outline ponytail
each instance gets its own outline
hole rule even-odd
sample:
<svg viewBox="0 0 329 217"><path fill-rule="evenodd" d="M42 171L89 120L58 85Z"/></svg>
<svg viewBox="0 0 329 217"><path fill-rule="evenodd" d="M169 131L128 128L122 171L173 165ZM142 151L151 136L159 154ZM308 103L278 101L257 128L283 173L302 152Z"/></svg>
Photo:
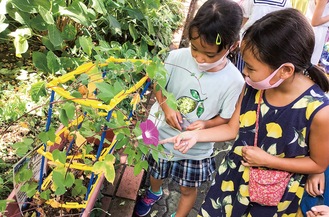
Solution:
<svg viewBox="0 0 329 217"><path fill-rule="evenodd" d="M309 76L315 83L319 85L321 89L325 92L328 92L329 90L329 81L323 68L319 67L321 66L313 65L311 64L308 68L304 70L304 75Z"/></svg>

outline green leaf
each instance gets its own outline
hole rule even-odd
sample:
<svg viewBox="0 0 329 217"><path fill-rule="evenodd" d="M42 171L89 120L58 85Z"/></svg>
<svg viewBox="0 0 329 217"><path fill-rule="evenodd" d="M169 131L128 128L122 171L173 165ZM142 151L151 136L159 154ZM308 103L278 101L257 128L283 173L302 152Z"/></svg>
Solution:
<svg viewBox="0 0 329 217"><path fill-rule="evenodd" d="M60 111L59 118L61 122L64 126L68 127L69 123L69 120L67 115L65 109L61 109Z"/></svg>
<svg viewBox="0 0 329 217"><path fill-rule="evenodd" d="M163 90L163 93L166 97L167 98L166 101L167 105L171 108L175 110L177 110L177 105L175 96L171 93L165 92Z"/></svg>
<svg viewBox="0 0 329 217"><path fill-rule="evenodd" d="M94 8L96 12L100 13L101 14L106 14L107 12L107 11L104 5L103 0L92 0L92 8Z"/></svg>
<svg viewBox="0 0 329 217"><path fill-rule="evenodd" d="M49 40L50 40L52 44L56 47L61 45L63 41L62 37L61 36L61 32L57 29L56 25L48 25L47 29L48 29Z"/></svg>
<svg viewBox="0 0 329 217"><path fill-rule="evenodd" d="M139 161L134 167L134 175L137 176L143 169L147 171L148 167L148 162L145 160L141 161Z"/></svg>
<svg viewBox="0 0 329 217"><path fill-rule="evenodd" d="M28 151L32 149L32 146L34 142L34 140L29 138L23 138L23 141L21 142L16 143L11 146L14 148L16 148L16 154L21 157L25 155Z"/></svg>
<svg viewBox="0 0 329 217"><path fill-rule="evenodd" d="M31 4L29 0L11 0L11 3L17 8L22 11L29 13L36 13L37 11L35 9L34 5Z"/></svg>
<svg viewBox="0 0 329 217"><path fill-rule="evenodd" d="M72 190L72 196L76 196L83 195L87 192L87 188L83 185L83 180L79 179L76 179L74 184L74 188Z"/></svg>
<svg viewBox="0 0 329 217"><path fill-rule="evenodd" d="M46 144L49 139L48 140L48 136L47 132L40 132L37 137L41 140L43 144Z"/></svg>
<svg viewBox="0 0 329 217"><path fill-rule="evenodd" d="M48 96L47 95L45 84L45 82L43 81L42 81L32 84L30 92L31 97L34 102L38 102L40 97Z"/></svg>
<svg viewBox="0 0 329 217"><path fill-rule="evenodd" d="M145 17L147 22L148 32L150 35L155 36L156 35L153 27L154 25L152 22L150 17L147 16Z"/></svg>
<svg viewBox="0 0 329 217"><path fill-rule="evenodd" d="M43 191L40 193L40 197L45 200L49 200L50 198L51 193L50 189L46 189L48 190Z"/></svg>
<svg viewBox="0 0 329 217"><path fill-rule="evenodd" d="M67 41L73 40L75 39L77 32L76 28L71 24L67 24L64 28L62 34L61 33L63 40L69 40Z"/></svg>
<svg viewBox="0 0 329 217"><path fill-rule="evenodd" d="M31 26L32 28L37 30L39 31L43 31L47 30L47 25L44 21L44 20L41 15L37 14L39 15L37 15L31 19Z"/></svg>
<svg viewBox="0 0 329 217"><path fill-rule="evenodd" d="M26 193L28 197L33 197L37 191L38 183L32 182L34 183L26 183L21 187L21 191L22 191Z"/></svg>
<svg viewBox="0 0 329 217"><path fill-rule="evenodd" d="M67 16L69 17L76 22L83 25L84 26L89 26L90 23L89 22L85 13L83 13L83 10L77 1L76 1L73 3L67 8L59 6L59 11L62 16ZM83 4L82 2L81 4Z"/></svg>
<svg viewBox="0 0 329 217"><path fill-rule="evenodd" d="M73 119L75 115L75 111L76 109L74 103L70 102L66 102L62 107L65 111L68 119L71 120Z"/></svg>
<svg viewBox="0 0 329 217"><path fill-rule="evenodd" d="M48 72L49 72L49 70L47 66L47 60L46 55L40 52L33 52L33 53L32 57L34 66L41 70L41 71Z"/></svg>
<svg viewBox="0 0 329 217"><path fill-rule="evenodd" d="M135 24L130 23L129 26L129 32L135 42L138 38L138 34L136 29L134 25Z"/></svg>
<svg viewBox="0 0 329 217"><path fill-rule="evenodd" d="M108 182L113 183L115 178L115 170L114 168L115 158L112 154L108 154L105 158L104 161L99 161L95 163L92 170L95 174L99 174L104 173L104 175Z"/></svg>
<svg viewBox="0 0 329 217"><path fill-rule="evenodd" d="M62 186L58 186L55 191L55 193L54 191L55 195L59 195L57 196L65 194L66 190L66 188Z"/></svg>
<svg viewBox="0 0 329 217"><path fill-rule="evenodd" d="M18 173L15 176L15 181L18 183L20 183L28 181L33 177L33 170L32 172L31 168L28 168L28 164L27 163L23 163L24 166L20 168Z"/></svg>
<svg viewBox="0 0 329 217"><path fill-rule="evenodd" d="M59 71L61 66L60 61L60 59L51 51L50 50L47 54L47 66L53 74Z"/></svg>
<svg viewBox="0 0 329 217"><path fill-rule="evenodd" d="M146 43L150 46L155 46L155 44L153 40L150 36L146 35L142 35L142 38L145 42L146 40Z"/></svg>
<svg viewBox="0 0 329 217"><path fill-rule="evenodd" d="M55 161L57 160L63 164L67 163L66 162L66 153L58 150L59 149L57 149L53 151L52 154L54 161Z"/></svg>
<svg viewBox="0 0 329 217"><path fill-rule="evenodd" d="M114 17L111 15L109 15L106 17L109 24L110 24L111 30L114 34L120 34L120 36L122 32L121 28L121 25L119 21Z"/></svg>
<svg viewBox="0 0 329 217"><path fill-rule="evenodd" d="M51 11L48 10L42 6L39 5L38 8L39 13L42 17L43 19L46 23L52 25L50 24L54 24L54 21L53 16L51 12Z"/></svg>
<svg viewBox="0 0 329 217"><path fill-rule="evenodd" d="M159 155L158 157L159 153L157 151L153 150L151 150L151 153L153 158L157 163L159 160Z"/></svg>
<svg viewBox="0 0 329 217"><path fill-rule="evenodd" d="M91 55L91 53L93 46L92 39L89 37L81 36L83 37L79 37L79 43L85 53L89 56Z"/></svg>

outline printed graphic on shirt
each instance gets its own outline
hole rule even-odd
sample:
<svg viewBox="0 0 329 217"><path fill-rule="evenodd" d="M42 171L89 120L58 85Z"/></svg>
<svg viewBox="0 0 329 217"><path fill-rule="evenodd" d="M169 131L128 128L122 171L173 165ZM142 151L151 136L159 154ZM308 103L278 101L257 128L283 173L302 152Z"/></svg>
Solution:
<svg viewBox="0 0 329 217"><path fill-rule="evenodd" d="M178 98L177 101L177 106L179 111L184 115L192 112L196 109L196 114L199 119L205 110L203 102L208 98L203 99L202 100L198 91L194 89L190 89L191 97L189 96L183 96Z"/></svg>
<svg viewBox="0 0 329 217"><path fill-rule="evenodd" d="M287 0L254 0L254 3L257 4L270 5L274 6L283 7L285 6Z"/></svg>

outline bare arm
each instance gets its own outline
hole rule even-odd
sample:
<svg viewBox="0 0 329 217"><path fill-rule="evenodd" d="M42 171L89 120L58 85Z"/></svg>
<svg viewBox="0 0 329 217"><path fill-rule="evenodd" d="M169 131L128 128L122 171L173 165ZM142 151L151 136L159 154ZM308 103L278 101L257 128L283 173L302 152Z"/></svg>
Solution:
<svg viewBox="0 0 329 217"><path fill-rule="evenodd" d="M190 130L205 129L213 127L224 124L228 123L229 119L224 119L218 115L213 118L209 120L199 120L192 123L186 128L186 130Z"/></svg>
<svg viewBox="0 0 329 217"><path fill-rule="evenodd" d="M166 102L166 97L164 96L163 95L161 90L157 91L156 90L156 85L155 83L154 88L155 96L157 100L165 115L166 122L171 126L181 131L182 129L180 125L181 122L182 124L182 118L181 114L168 106Z"/></svg>
<svg viewBox="0 0 329 217"><path fill-rule="evenodd" d="M323 14L325 7L327 3L327 0L317 0L316 3L315 9L312 18L311 22L312 26L318 26L323 24L329 21L329 15L325 16L323 16Z"/></svg>
<svg viewBox="0 0 329 217"><path fill-rule="evenodd" d="M239 120L241 104L244 91L244 89L241 94L237 103L236 108L231 118L227 124L220 125L210 128L202 130L186 131L182 133L177 136L173 137L160 141L160 144L169 143L174 143L174 148L184 153L185 153L198 142L209 142L226 141L234 139L237 135L239 128Z"/></svg>
<svg viewBox="0 0 329 217"><path fill-rule="evenodd" d="M242 151L242 155L244 160L243 165L248 166L263 166L267 167L291 172L309 174L321 173L325 171L329 164L329 129L327 124L329 121L329 105L319 111L315 116L312 122L310 130L310 139L309 143L310 151L310 157L292 158L282 158L268 154L268 153L258 147L251 146L247 146L243 147Z"/></svg>

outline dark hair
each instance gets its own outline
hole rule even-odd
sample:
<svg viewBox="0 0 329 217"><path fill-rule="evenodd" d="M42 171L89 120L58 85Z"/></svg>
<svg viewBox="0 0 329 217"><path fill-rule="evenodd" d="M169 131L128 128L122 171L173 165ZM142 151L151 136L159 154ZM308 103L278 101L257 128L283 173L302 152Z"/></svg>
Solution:
<svg viewBox="0 0 329 217"><path fill-rule="evenodd" d="M192 39L202 38L200 40L210 44L216 44L216 39L219 35L221 43L218 46L218 53L224 48L228 48L232 45L239 40L239 34L242 23L243 16L241 8L237 3L232 0L208 0L200 7L193 20L190 22L188 32L190 41ZM191 33L196 30L199 36L193 38Z"/></svg>
<svg viewBox="0 0 329 217"><path fill-rule="evenodd" d="M319 85L322 90L326 92L329 90L329 81L325 74L324 70L317 66L313 66L310 62L314 47L315 42L314 33L310 24L306 18L297 9L289 8L270 13L258 20L245 31L243 38L244 50L249 48L258 60L268 65L273 69L280 67L284 63L288 62L293 64L295 68L295 73L307 73L312 80Z"/></svg>

